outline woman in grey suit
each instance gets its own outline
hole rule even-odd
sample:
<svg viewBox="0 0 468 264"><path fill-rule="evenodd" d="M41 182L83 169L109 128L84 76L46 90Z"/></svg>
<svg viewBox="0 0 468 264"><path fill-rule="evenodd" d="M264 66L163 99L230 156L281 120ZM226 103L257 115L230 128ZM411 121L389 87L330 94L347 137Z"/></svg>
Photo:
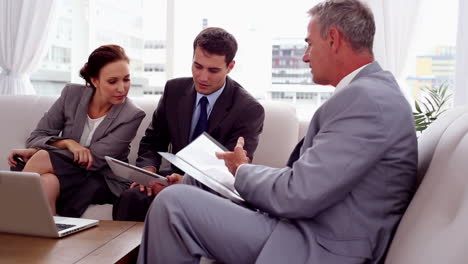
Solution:
<svg viewBox="0 0 468 264"><path fill-rule="evenodd" d="M27 149L14 149L9 157L9 165L16 168L19 157L27 163L22 171L39 173L45 190L47 194L52 212L65 216L79 217L90 204L113 203L121 191L128 188L128 182L113 175L104 158L107 155L126 162L130 147L130 143L133 139L145 113L127 97L130 86L129 60L123 48L116 45L106 45L98 48L91 53L87 62L81 70L79 75L86 80L86 86L74 84L68 84L63 90L61 95L39 122L36 128L31 134L26 143Z"/></svg>

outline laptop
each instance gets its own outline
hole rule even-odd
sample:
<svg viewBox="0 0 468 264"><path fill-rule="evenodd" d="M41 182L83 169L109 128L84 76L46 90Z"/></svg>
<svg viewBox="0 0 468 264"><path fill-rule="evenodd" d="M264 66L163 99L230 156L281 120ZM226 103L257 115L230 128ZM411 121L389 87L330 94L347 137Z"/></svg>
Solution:
<svg viewBox="0 0 468 264"><path fill-rule="evenodd" d="M0 210L1 214L0 221L0 232L37 236L58 238L98 225L98 220L75 218L53 216L48 205L48 201L40 180L40 175L36 173L3 171L0 170Z"/></svg>

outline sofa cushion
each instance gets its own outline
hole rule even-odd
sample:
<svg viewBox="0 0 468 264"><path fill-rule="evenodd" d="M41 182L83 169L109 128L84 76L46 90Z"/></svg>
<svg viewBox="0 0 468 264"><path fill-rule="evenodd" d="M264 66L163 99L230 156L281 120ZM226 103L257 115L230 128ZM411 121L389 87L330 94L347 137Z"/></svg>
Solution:
<svg viewBox="0 0 468 264"><path fill-rule="evenodd" d="M0 122L1 126L0 151L0 170L9 170L9 167L7 163L7 158L13 148L24 148L26 139L28 138L31 132L36 126L40 119L56 99L56 96L18 95L20 96L0 96Z"/></svg>
<svg viewBox="0 0 468 264"><path fill-rule="evenodd" d="M418 185L422 180L426 173L433 156L435 149L449 125L455 121L458 118L466 113L466 109L462 107L453 109L444 114L426 129L418 138L418 173L417 171Z"/></svg>
<svg viewBox="0 0 468 264"><path fill-rule="evenodd" d="M265 118L263 130L259 139L259 143L252 162L258 164L280 168L285 166L290 154L294 148L298 141L299 129L299 125L295 109L292 105L284 103L267 101L262 101L261 103L265 110Z"/></svg>
<svg viewBox="0 0 468 264"><path fill-rule="evenodd" d="M100 204L102 205L97 204L93 204L89 206L88 207L81 217L82 218L92 219L101 220L113 220L112 217L112 208L113 210L112 204Z"/></svg>
<svg viewBox="0 0 468 264"><path fill-rule="evenodd" d="M427 170L417 191L399 225L387 256L386 263L391 264L410 263L414 264L447 263L467 263L468 255L466 248L468 241L468 230L466 226L468 222L468 164L467 160L468 154L468 108L455 109L431 125L429 131L423 133L420 143L421 155ZM426 157L431 157L428 161Z"/></svg>
<svg viewBox="0 0 468 264"><path fill-rule="evenodd" d="M58 97L55 96L18 95L16 96L0 96L0 122L2 125L2 137L0 137L0 170L8 170L7 158L13 148L23 148L26 140L41 118ZM266 165L274 167L284 167L290 153L298 141L299 130L299 126L294 106L285 103L261 101L265 109L265 119L263 131L260 136L259 145L255 154L253 163ZM139 128L135 138L131 144L131 150L129 156L129 161L134 164L137 154L139 142L145 131L151 121L153 113L158 104L159 97L136 97L131 99L144 110L147 114ZM111 212L110 207L100 205L91 207L84 215L85 217L105 220L111 218ZM308 126L303 122L302 126Z"/></svg>

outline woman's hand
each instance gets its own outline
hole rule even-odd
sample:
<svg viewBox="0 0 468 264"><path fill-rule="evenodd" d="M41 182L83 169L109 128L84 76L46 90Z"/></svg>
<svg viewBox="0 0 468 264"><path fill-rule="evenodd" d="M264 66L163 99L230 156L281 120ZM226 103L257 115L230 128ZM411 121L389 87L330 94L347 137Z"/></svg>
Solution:
<svg viewBox="0 0 468 264"><path fill-rule="evenodd" d="M65 140L60 140L52 143L50 144L54 146L63 149L68 149L74 156L74 162L75 162L83 166L86 166L86 169L92 168L91 167L93 163L93 157L91 152L88 148L84 147L77 142L71 139L63 139Z"/></svg>
<svg viewBox="0 0 468 264"><path fill-rule="evenodd" d="M39 150L35 148L29 148L27 149L13 149L11 153L8 157L8 162L9 166L15 167L18 165L16 161L14 159L15 156L18 156L22 158L24 162L27 162L31 157L33 155Z"/></svg>
<svg viewBox="0 0 468 264"><path fill-rule="evenodd" d="M86 169L88 169L92 166L93 162L93 158L90 150L89 149L82 146L74 140L70 140L67 144L67 149L74 154L74 161L83 166L86 166Z"/></svg>

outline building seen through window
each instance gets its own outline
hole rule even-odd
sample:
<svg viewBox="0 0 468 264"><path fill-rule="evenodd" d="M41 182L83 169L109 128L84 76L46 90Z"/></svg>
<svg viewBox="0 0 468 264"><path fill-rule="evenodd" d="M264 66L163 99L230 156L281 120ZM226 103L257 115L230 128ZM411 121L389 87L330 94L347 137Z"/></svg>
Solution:
<svg viewBox="0 0 468 264"><path fill-rule="evenodd" d="M56 16L49 35L48 48L38 68L30 77L37 94L57 96L67 82L83 83L78 73L92 50L101 45L113 43L123 46L130 58L131 84L130 96L158 96L162 94L167 78L191 76L192 39L203 29L212 26L223 27L235 36L239 45L235 67L230 75L258 99L287 102L295 105L299 118L308 120L315 110L333 95L334 87L314 84L310 68L302 60L306 47L305 39L308 19L306 11L318 1L299 0L285 10L281 2L271 1L267 12L261 16L255 10L263 8L264 4L247 0L230 1L208 0L137 0L133 1L97 0L78 1L72 0L57 0ZM457 11L456 0L449 0L443 4L435 0L422 0L424 22L415 35L417 49L408 56L415 61L401 66L408 69L402 80L406 87L405 92L415 99L419 99L421 87L446 85L454 87L456 16L447 16ZM437 13L445 19L441 21L433 20ZM245 6L253 7L246 10Z"/></svg>
<svg viewBox="0 0 468 264"><path fill-rule="evenodd" d="M52 26L50 44L46 54L39 66L38 70L32 74L31 81L37 93L45 95L54 94L59 94L67 82L84 83L79 77L79 71L86 61L90 52L100 45L111 44L117 44L124 47L131 61L130 66L132 85L130 95L143 95L144 87L148 87L148 80L145 76L145 51L144 47L145 39L143 32L143 0L129 1L94 0L85 1L63 0L58 0L57 5L55 22Z"/></svg>
<svg viewBox="0 0 468 264"><path fill-rule="evenodd" d="M311 71L308 64L302 61L303 56L306 49L306 44L303 38L277 38L273 40L272 49L272 79L271 88L267 90L267 99L275 101L282 101L289 102L294 104L299 117L304 119L309 118L316 109L332 95L334 88L330 86L326 86L316 85L313 81Z"/></svg>
<svg viewBox="0 0 468 264"><path fill-rule="evenodd" d="M447 86L452 91L454 87L455 79L455 68L456 62L455 58L456 46L437 46L430 52L424 55L420 55L416 56L416 70L414 75L408 76L406 80L409 86L412 87L416 98L419 98L420 91L425 87L434 87Z"/></svg>

